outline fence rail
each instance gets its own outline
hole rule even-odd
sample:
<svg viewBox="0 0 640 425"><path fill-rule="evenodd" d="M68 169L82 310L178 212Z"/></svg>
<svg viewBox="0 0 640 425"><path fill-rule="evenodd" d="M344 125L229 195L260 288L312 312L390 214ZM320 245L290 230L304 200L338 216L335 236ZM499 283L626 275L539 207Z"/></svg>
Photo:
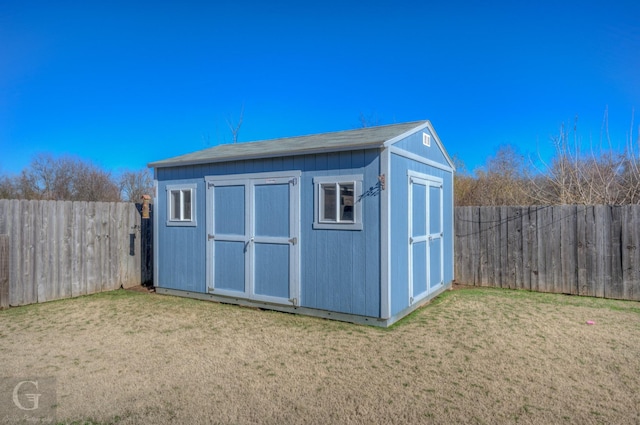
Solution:
<svg viewBox="0 0 640 425"><path fill-rule="evenodd" d="M619 206L542 206L520 207L456 207L455 212L455 260L456 280L461 283L479 286L490 286L631 300L640 300L640 205Z"/></svg>
<svg viewBox="0 0 640 425"><path fill-rule="evenodd" d="M140 285L148 274L142 265L149 262L142 258L141 242L142 228L140 215L135 204L130 203L0 200L0 236L0 254L0 307L23 305L89 294Z"/></svg>

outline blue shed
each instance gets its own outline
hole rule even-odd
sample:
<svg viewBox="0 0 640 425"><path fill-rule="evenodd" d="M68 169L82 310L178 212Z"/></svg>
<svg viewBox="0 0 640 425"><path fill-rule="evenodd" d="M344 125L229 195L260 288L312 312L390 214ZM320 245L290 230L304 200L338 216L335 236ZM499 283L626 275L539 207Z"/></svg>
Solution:
<svg viewBox="0 0 640 425"><path fill-rule="evenodd" d="M344 131L236 144L227 144L152 163L156 182L154 226L155 236L155 284L157 293L191 297L382 326L390 325L451 286L453 279L453 186L454 166L430 122L419 121Z"/></svg>

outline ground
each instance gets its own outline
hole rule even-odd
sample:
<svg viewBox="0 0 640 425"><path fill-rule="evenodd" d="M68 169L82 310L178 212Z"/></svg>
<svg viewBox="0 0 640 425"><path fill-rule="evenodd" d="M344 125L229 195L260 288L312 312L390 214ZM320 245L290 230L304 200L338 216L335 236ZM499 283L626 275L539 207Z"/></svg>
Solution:
<svg viewBox="0 0 640 425"><path fill-rule="evenodd" d="M449 291L387 330L321 319L141 292L120 291L0 311L0 376L18 379L22 377L56 377L56 415L59 423L151 423L318 424L495 423L640 424L640 303L494 289L474 288Z"/></svg>

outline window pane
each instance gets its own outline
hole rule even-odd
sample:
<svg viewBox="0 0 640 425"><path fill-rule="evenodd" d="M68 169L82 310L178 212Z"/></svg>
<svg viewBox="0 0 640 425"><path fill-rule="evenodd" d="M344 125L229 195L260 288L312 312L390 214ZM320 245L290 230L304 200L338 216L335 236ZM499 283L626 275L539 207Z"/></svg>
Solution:
<svg viewBox="0 0 640 425"><path fill-rule="evenodd" d="M180 220L180 191L178 190L173 190L175 191L171 191L171 206L170 219L173 220Z"/></svg>
<svg viewBox="0 0 640 425"><path fill-rule="evenodd" d="M323 212L322 220L327 221L336 221L336 186L333 184L329 184L325 185L321 185L322 195L322 214Z"/></svg>
<svg viewBox="0 0 640 425"><path fill-rule="evenodd" d="M344 183L339 185L340 189L340 221L348 221L352 222L354 219L354 184L352 183L346 184Z"/></svg>
<svg viewBox="0 0 640 425"><path fill-rule="evenodd" d="M191 219L191 190L184 190L183 193L183 220L190 221Z"/></svg>

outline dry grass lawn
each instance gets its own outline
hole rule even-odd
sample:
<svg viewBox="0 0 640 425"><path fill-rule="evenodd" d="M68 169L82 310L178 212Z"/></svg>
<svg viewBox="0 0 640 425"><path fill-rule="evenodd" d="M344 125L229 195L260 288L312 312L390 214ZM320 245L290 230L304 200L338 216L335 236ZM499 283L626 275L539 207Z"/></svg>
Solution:
<svg viewBox="0 0 640 425"><path fill-rule="evenodd" d="M301 316L146 293L120 291L0 311L0 377L53 376L57 379L57 420L62 423L161 423L370 424L443 423L640 424L640 303L504 290L475 288L448 292L388 330Z"/></svg>

